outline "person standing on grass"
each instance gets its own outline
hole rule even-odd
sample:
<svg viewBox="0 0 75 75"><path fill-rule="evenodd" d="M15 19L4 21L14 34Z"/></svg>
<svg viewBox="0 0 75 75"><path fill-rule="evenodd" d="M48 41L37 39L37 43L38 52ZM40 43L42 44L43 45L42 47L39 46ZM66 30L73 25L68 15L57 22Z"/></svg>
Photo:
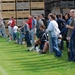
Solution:
<svg viewBox="0 0 75 75"><path fill-rule="evenodd" d="M71 54L72 58L71 56L73 62L74 61L75 63L75 26L74 29L70 38L70 41L72 41L72 46L71 44L72 47Z"/></svg>
<svg viewBox="0 0 75 75"><path fill-rule="evenodd" d="M32 16L30 14L28 17L28 22L27 22L31 31L32 28Z"/></svg>
<svg viewBox="0 0 75 75"><path fill-rule="evenodd" d="M27 46L28 47L32 46L31 45L30 39L31 41L30 33L30 29L28 23L25 21L23 21L24 26L23 24L23 26L25 38Z"/></svg>
<svg viewBox="0 0 75 75"><path fill-rule="evenodd" d="M63 18L62 14L59 14L57 19L58 27L60 30L60 31L64 28L66 24L65 25L65 20ZM59 47L61 51L62 52L64 48L63 49L64 40L62 38L60 45L59 43ZM64 37L64 35L65 34L61 33L62 37Z"/></svg>
<svg viewBox="0 0 75 75"><path fill-rule="evenodd" d="M7 24L10 26L8 26L9 32L9 37L11 41L13 38L13 27L15 26L16 22L14 18L15 17L11 17Z"/></svg>
<svg viewBox="0 0 75 75"><path fill-rule="evenodd" d="M47 22L45 18L45 16L46 15L42 14L41 13L40 18L43 22L45 26L46 30L47 28Z"/></svg>
<svg viewBox="0 0 75 75"><path fill-rule="evenodd" d="M72 57L71 59L72 55L71 57L72 51L71 53L72 48L71 44L72 46L72 41L70 39L71 35L75 25L74 16L74 12L75 10L73 8L71 11L70 9L70 14L71 20L70 25L66 25L67 30L68 28L67 37L68 42L69 41L68 54L68 61L72 61Z"/></svg>
<svg viewBox="0 0 75 75"><path fill-rule="evenodd" d="M20 29L18 27L16 34L16 38L15 43L20 44Z"/></svg>
<svg viewBox="0 0 75 75"><path fill-rule="evenodd" d="M34 33L34 40L36 40L36 18L35 20L34 15L32 15L32 29Z"/></svg>
<svg viewBox="0 0 75 75"><path fill-rule="evenodd" d="M43 22L40 18L40 15L37 15L36 18L36 36L39 37L40 30L40 26L45 24Z"/></svg>
<svg viewBox="0 0 75 75"><path fill-rule="evenodd" d="M2 37L6 37L6 33L5 26L3 22L2 18L0 18L0 32L2 35Z"/></svg>
<svg viewBox="0 0 75 75"><path fill-rule="evenodd" d="M57 22L55 20L55 16L52 14L49 15L50 22L48 28L47 27L46 32L49 32L50 30L51 34L52 43L53 51L55 52L55 56L60 57L62 54L58 47L58 36L60 32L60 30L59 30Z"/></svg>
<svg viewBox="0 0 75 75"><path fill-rule="evenodd" d="M68 30L68 34L67 37L68 35L69 44L70 56L68 60L69 61L74 61L75 63L75 35L74 37L75 32L74 34L75 28L74 30L75 24L75 10L73 10L72 13L73 13L73 17L71 18L73 18L72 22L70 26L67 26ZM71 39L69 38L71 37ZM71 35L72 35L73 36L71 36Z"/></svg>
<svg viewBox="0 0 75 75"><path fill-rule="evenodd" d="M71 19L70 20L70 15L71 14L67 13L65 15L65 24L66 24L62 30L61 30L60 34L63 34L62 40L65 40L66 42L66 47L68 48L69 43L67 39L66 40L68 29L67 27L66 29L66 25L70 25ZM63 50L64 43L63 41L63 45L62 48Z"/></svg>
<svg viewBox="0 0 75 75"><path fill-rule="evenodd" d="M15 25L13 28L13 39L16 40L16 35L18 28L19 27Z"/></svg>

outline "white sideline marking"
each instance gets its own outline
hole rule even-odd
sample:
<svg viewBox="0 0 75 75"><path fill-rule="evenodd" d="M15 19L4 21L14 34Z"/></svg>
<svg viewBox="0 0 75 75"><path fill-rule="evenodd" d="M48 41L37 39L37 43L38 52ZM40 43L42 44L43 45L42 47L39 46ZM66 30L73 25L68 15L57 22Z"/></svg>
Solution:
<svg viewBox="0 0 75 75"><path fill-rule="evenodd" d="M8 74L0 65L0 71L1 71L3 75L8 75Z"/></svg>

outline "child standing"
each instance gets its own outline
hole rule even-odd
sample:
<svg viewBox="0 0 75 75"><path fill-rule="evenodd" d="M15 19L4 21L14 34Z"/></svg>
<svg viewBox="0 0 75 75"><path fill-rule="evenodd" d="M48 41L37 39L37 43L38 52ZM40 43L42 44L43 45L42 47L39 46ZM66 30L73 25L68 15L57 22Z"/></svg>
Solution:
<svg viewBox="0 0 75 75"><path fill-rule="evenodd" d="M18 28L19 27L15 25L13 28L13 39L16 40L16 35Z"/></svg>
<svg viewBox="0 0 75 75"><path fill-rule="evenodd" d="M20 44L20 31L21 30L17 29L16 36L16 41L14 41L18 44Z"/></svg>

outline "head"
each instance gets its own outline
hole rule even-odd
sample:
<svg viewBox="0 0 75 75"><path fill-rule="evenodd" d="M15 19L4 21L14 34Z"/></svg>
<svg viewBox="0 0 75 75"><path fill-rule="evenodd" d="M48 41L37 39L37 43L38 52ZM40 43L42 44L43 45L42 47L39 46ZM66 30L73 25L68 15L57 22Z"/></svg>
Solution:
<svg viewBox="0 0 75 75"><path fill-rule="evenodd" d="M30 15L29 14L28 19L31 19L33 17Z"/></svg>
<svg viewBox="0 0 75 75"><path fill-rule="evenodd" d="M48 18L49 20L49 15L53 14L51 13L48 14Z"/></svg>
<svg viewBox="0 0 75 75"><path fill-rule="evenodd" d="M75 18L75 9L74 11L73 18Z"/></svg>
<svg viewBox="0 0 75 75"><path fill-rule="evenodd" d="M43 26L42 24L40 27L40 30L44 30L45 28L44 24Z"/></svg>
<svg viewBox="0 0 75 75"><path fill-rule="evenodd" d="M27 23L24 19L23 21L23 24L26 25L27 25Z"/></svg>
<svg viewBox="0 0 75 75"><path fill-rule="evenodd" d="M50 21L55 20L55 18L54 14L49 14L49 19Z"/></svg>
<svg viewBox="0 0 75 75"><path fill-rule="evenodd" d="M45 16L46 15L42 14L41 13L40 18L45 18Z"/></svg>
<svg viewBox="0 0 75 75"><path fill-rule="evenodd" d="M62 18L62 14L60 14L59 13L58 18Z"/></svg>
<svg viewBox="0 0 75 75"><path fill-rule="evenodd" d="M69 13L66 13L65 16L65 20L69 19L70 17Z"/></svg>
<svg viewBox="0 0 75 75"><path fill-rule="evenodd" d="M40 15L37 15L36 18L36 20L39 20L40 19Z"/></svg>
<svg viewBox="0 0 75 75"><path fill-rule="evenodd" d="M18 27L17 31L20 32L20 29Z"/></svg>
<svg viewBox="0 0 75 75"><path fill-rule="evenodd" d="M13 16L9 19L13 20L15 18Z"/></svg>
<svg viewBox="0 0 75 75"><path fill-rule="evenodd" d="M32 15L32 19L34 19L34 15Z"/></svg>
<svg viewBox="0 0 75 75"><path fill-rule="evenodd" d="M70 10L69 15L70 13L70 17L73 17L74 11L74 9Z"/></svg>
<svg viewBox="0 0 75 75"><path fill-rule="evenodd" d="M56 19L57 17L56 13L55 12L54 14L53 14Z"/></svg>

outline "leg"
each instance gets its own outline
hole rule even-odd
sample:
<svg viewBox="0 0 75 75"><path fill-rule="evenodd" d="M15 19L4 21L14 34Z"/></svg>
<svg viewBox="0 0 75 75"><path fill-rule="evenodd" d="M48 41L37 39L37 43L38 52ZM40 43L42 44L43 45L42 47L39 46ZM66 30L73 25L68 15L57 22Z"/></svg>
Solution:
<svg viewBox="0 0 75 75"><path fill-rule="evenodd" d="M52 37L52 43L53 51L55 52L55 56L56 56L60 57L62 54L58 47L57 37Z"/></svg>
<svg viewBox="0 0 75 75"><path fill-rule="evenodd" d="M26 33L25 35L27 46L30 47L31 45L30 38L29 37L29 33Z"/></svg>
<svg viewBox="0 0 75 75"><path fill-rule="evenodd" d="M73 50L72 52L73 48L72 40L73 40L72 38L69 43L69 48L68 52L70 52L70 55L68 60L71 61L73 60Z"/></svg>
<svg viewBox="0 0 75 75"><path fill-rule="evenodd" d="M32 46L28 51L32 51L34 48L39 49L37 48L38 46L37 41L35 41L34 44L36 46Z"/></svg>
<svg viewBox="0 0 75 75"><path fill-rule="evenodd" d="M73 47L72 53L73 51L73 60L75 63L75 37L73 37L72 45L73 43L72 47Z"/></svg>
<svg viewBox="0 0 75 75"><path fill-rule="evenodd" d="M43 50L43 52L47 52L47 51L49 48L49 42L47 42L49 41L45 42Z"/></svg>
<svg viewBox="0 0 75 75"><path fill-rule="evenodd" d="M49 48L49 41L47 41L46 43L45 41L44 47L42 51L39 52L42 54L46 54L46 53Z"/></svg>

